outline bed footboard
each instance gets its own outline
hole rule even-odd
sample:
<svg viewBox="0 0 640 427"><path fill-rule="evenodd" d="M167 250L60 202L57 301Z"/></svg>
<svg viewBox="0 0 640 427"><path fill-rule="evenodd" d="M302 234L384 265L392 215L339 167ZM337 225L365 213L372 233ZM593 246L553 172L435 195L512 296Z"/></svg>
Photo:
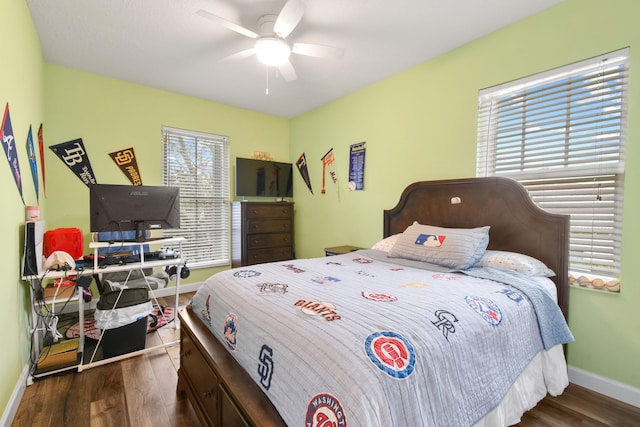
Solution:
<svg viewBox="0 0 640 427"><path fill-rule="evenodd" d="M256 426L285 427L286 425L274 407L258 386L238 364L224 347L209 331L202 321L188 307L179 313L181 350L180 355L180 368L178 374L178 392L185 392L202 425L219 427Z"/></svg>

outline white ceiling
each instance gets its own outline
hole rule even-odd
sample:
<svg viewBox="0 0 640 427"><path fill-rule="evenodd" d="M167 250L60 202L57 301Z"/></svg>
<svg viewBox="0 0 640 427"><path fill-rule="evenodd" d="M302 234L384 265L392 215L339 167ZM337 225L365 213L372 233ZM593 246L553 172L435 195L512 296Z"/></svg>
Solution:
<svg viewBox="0 0 640 427"><path fill-rule="evenodd" d="M200 8L257 32L257 21L261 15L279 13L286 0L27 0L41 43L46 62L286 118L291 118L462 45L558 3L563 0L303 0L305 12L299 24L288 37L287 41L319 44L344 48L342 59L324 59L295 55L290 60L299 78L288 83L272 67L269 71L253 56L239 60L219 62L223 58L253 46L254 41L196 14Z"/></svg>

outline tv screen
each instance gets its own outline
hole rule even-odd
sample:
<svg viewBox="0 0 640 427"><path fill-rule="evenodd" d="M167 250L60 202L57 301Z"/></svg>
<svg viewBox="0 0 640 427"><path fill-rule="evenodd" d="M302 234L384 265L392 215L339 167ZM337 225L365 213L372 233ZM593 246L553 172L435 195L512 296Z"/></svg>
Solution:
<svg viewBox="0 0 640 427"><path fill-rule="evenodd" d="M180 228L180 200L178 187L156 186L144 186L101 184L89 185L90 195L90 228L92 232L120 231L132 230L136 232L135 241L145 241L146 230L161 229L173 229Z"/></svg>
<svg viewBox="0 0 640 427"><path fill-rule="evenodd" d="M278 198L287 197L293 197L293 164L287 163L264 160L241 158L236 158L235 179L235 190L236 196L243 197L274 197Z"/></svg>

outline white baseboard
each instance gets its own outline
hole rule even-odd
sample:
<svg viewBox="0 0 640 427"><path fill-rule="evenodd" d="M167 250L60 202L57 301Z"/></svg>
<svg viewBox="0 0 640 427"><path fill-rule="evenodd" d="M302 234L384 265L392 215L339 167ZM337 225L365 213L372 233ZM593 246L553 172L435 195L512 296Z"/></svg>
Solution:
<svg viewBox="0 0 640 427"><path fill-rule="evenodd" d="M184 285L180 285L180 294L185 293L194 292L198 290L203 283L202 281L197 283L193 283ZM175 295L175 287L167 287L153 291L156 297L164 297L171 296Z"/></svg>
<svg viewBox="0 0 640 427"><path fill-rule="evenodd" d="M2 414L2 418L0 418L0 426L5 427L9 427L12 423L26 388L30 373L30 366L27 364L23 369L19 378L14 388L14 390Z"/></svg>
<svg viewBox="0 0 640 427"><path fill-rule="evenodd" d="M568 374L570 382L589 389L604 395L631 405L640 408L640 389L617 381L570 366L568 366Z"/></svg>

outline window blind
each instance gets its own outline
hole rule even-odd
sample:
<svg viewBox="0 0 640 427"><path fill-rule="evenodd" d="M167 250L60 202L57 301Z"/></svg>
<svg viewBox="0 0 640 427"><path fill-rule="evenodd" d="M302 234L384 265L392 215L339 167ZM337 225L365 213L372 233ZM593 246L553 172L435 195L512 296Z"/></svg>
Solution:
<svg viewBox="0 0 640 427"><path fill-rule="evenodd" d="M165 237L183 237L187 240L182 244L183 256L191 268L229 265L229 146L228 137L166 127L162 127L163 153L163 184L169 186L176 186L180 188L180 202L181 228L177 230L166 230Z"/></svg>
<svg viewBox="0 0 640 427"><path fill-rule="evenodd" d="M622 234L622 214L625 161L626 115L629 49L618 51L542 74L481 91L479 97L477 156L477 176L501 175L516 179L526 187L534 201L545 210L570 215L570 270L609 277L619 277Z"/></svg>

